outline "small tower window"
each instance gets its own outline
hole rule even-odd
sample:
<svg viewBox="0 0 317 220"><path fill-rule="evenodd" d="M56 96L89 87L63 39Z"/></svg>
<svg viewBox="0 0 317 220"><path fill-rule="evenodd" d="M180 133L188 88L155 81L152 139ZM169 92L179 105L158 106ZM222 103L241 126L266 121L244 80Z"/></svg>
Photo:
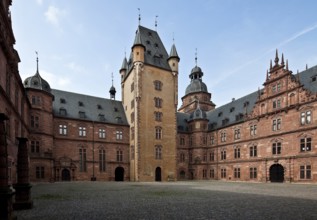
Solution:
<svg viewBox="0 0 317 220"><path fill-rule="evenodd" d="M84 105L82 101L79 101L78 104L80 106L84 106Z"/></svg>

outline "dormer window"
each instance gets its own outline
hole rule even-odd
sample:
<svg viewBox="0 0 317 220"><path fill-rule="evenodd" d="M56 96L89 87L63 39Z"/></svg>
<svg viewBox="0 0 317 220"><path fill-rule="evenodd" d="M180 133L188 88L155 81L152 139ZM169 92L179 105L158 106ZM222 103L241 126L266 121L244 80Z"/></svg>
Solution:
<svg viewBox="0 0 317 220"><path fill-rule="evenodd" d="M86 118L85 112L79 111L79 117L82 118Z"/></svg>
<svg viewBox="0 0 317 220"><path fill-rule="evenodd" d="M83 102L81 101L79 101L78 104L78 106L84 106Z"/></svg>
<svg viewBox="0 0 317 220"><path fill-rule="evenodd" d="M235 107L231 107L230 110L230 112L233 112L235 109Z"/></svg>
<svg viewBox="0 0 317 220"><path fill-rule="evenodd" d="M221 112L220 112L218 113L218 117L220 117L224 114Z"/></svg>
<svg viewBox="0 0 317 220"><path fill-rule="evenodd" d="M146 44L150 45L150 41L148 40L147 39Z"/></svg>
<svg viewBox="0 0 317 220"><path fill-rule="evenodd" d="M118 112L118 108L116 107L114 107L114 112Z"/></svg>
<svg viewBox="0 0 317 220"><path fill-rule="evenodd" d="M105 115L103 114L99 114L98 117L99 121L105 121L106 119L105 120Z"/></svg>
<svg viewBox="0 0 317 220"><path fill-rule="evenodd" d="M247 107L249 105L249 101L245 101L247 102L244 102L244 107Z"/></svg>
<svg viewBox="0 0 317 220"><path fill-rule="evenodd" d="M103 108L102 107L99 103L97 106L97 110L98 108L99 110Z"/></svg>
<svg viewBox="0 0 317 220"><path fill-rule="evenodd" d="M224 118L226 119L222 120L222 124L223 126L227 124L228 124L229 120L228 118Z"/></svg>
<svg viewBox="0 0 317 220"><path fill-rule="evenodd" d="M147 54L150 55L151 55L151 50L147 50Z"/></svg>
<svg viewBox="0 0 317 220"><path fill-rule="evenodd" d="M311 82L315 82L317 80L317 76L316 75L312 77L311 78Z"/></svg>
<svg viewBox="0 0 317 220"><path fill-rule="evenodd" d="M62 108L59 109L59 114L62 116L66 116L67 114L67 113L66 109Z"/></svg>
<svg viewBox="0 0 317 220"><path fill-rule="evenodd" d="M60 102L61 104L65 104L66 102L67 101L63 98L60 98Z"/></svg>
<svg viewBox="0 0 317 220"><path fill-rule="evenodd" d="M148 36L152 37L152 33L150 32L148 32Z"/></svg>

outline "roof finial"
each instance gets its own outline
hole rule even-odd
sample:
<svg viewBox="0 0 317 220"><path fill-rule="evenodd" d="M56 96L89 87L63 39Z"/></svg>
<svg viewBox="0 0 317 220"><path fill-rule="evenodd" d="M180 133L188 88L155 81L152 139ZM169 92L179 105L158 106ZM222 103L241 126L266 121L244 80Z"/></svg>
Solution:
<svg viewBox="0 0 317 220"><path fill-rule="evenodd" d="M267 69L266 74L266 80L269 80L269 74Z"/></svg>
<svg viewBox="0 0 317 220"><path fill-rule="evenodd" d="M281 65L284 65L284 56L282 52Z"/></svg>
<svg viewBox="0 0 317 220"><path fill-rule="evenodd" d="M39 60L38 57L38 53L39 52L35 51L36 55L37 69L37 73L39 72L38 69L39 71L38 64Z"/></svg>
<svg viewBox="0 0 317 220"><path fill-rule="evenodd" d="M113 85L113 71L111 74L112 82L112 87Z"/></svg>
<svg viewBox="0 0 317 220"><path fill-rule="evenodd" d="M288 68L288 59L286 59L286 70L290 70Z"/></svg>
<svg viewBox="0 0 317 220"><path fill-rule="evenodd" d="M270 70L272 70L272 58L270 61Z"/></svg>
<svg viewBox="0 0 317 220"><path fill-rule="evenodd" d="M197 47L195 50L195 63L197 67Z"/></svg>
<svg viewBox="0 0 317 220"><path fill-rule="evenodd" d="M308 64L306 64L306 71L308 68Z"/></svg>
<svg viewBox="0 0 317 220"><path fill-rule="evenodd" d="M174 35L174 31L172 34L173 38L172 39L173 41L173 45L175 42Z"/></svg>
<svg viewBox="0 0 317 220"><path fill-rule="evenodd" d="M155 29L157 32L157 21L158 15L156 15L155 18Z"/></svg>
<svg viewBox="0 0 317 220"><path fill-rule="evenodd" d="M139 16L138 14L139 27L140 25L141 19L140 8L138 8Z"/></svg>
<svg viewBox="0 0 317 220"><path fill-rule="evenodd" d="M279 65L278 64L279 59L278 56L278 50L276 48L276 56L274 62L275 62L275 66Z"/></svg>

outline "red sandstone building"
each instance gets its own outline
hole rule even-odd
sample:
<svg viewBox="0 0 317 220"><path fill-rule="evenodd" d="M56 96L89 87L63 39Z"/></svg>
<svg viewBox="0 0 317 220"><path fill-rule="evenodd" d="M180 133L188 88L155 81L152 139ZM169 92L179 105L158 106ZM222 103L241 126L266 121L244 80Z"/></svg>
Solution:
<svg viewBox="0 0 317 220"><path fill-rule="evenodd" d="M289 70L287 61L276 53L274 62L270 65L263 88L236 100L216 108L206 85L203 81L203 71L196 65L191 71L189 84L182 99L182 104L177 112L178 55L174 44L168 55L156 31L139 26L129 60L125 58L120 71L122 78L121 88L130 92L123 92L122 102L115 100L115 87L110 88L110 99L51 89L49 83L41 77L38 65L34 75L29 77L22 83L18 70L19 57L13 46L15 42L11 26L11 20L7 4L1 5L0 96L0 113L9 119L1 121L5 126L5 136L8 152L8 184L16 183L18 142L16 137L24 137L28 139L28 147L30 162L30 180L35 182L42 181L66 181L87 180L108 181L203 180L216 180L272 182L317 182L317 145L316 141L317 111L317 66L296 74ZM174 98L175 110L164 109L170 99L166 94ZM164 131L175 128L176 137L171 137ZM152 46L158 44L159 52L151 51ZM142 127L142 123L147 125L146 129ZM148 131L152 141L147 138ZM171 79L176 81L170 86ZM142 78L146 72L148 78ZM154 111L142 111L146 108ZM171 145L173 149L167 150Z"/></svg>

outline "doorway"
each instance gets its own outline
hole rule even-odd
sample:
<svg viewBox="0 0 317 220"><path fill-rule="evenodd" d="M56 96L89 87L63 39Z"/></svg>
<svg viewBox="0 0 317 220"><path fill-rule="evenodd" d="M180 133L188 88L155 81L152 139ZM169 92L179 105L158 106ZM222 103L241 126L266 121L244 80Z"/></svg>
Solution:
<svg viewBox="0 0 317 220"><path fill-rule="evenodd" d="M124 181L124 168L122 167L117 167L115 170L115 181Z"/></svg>
<svg viewBox="0 0 317 220"><path fill-rule="evenodd" d="M62 171L62 181L70 181L71 179L70 171L68 169L64 168Z"/></svg>
<svg viewBox="0 0 317 220"><path fill-rule="evenodd" d="M270 168L270 181L273 182L283 182L284 180L284 169L282 165L278 164L273 164Z"/></svg>
<svg viewBox="0 0 317 220"><path fill-rule="evenodd" d="M155 171L155 181L162 181L161 174L161 168L159 167L157 167Z"/></svg>

